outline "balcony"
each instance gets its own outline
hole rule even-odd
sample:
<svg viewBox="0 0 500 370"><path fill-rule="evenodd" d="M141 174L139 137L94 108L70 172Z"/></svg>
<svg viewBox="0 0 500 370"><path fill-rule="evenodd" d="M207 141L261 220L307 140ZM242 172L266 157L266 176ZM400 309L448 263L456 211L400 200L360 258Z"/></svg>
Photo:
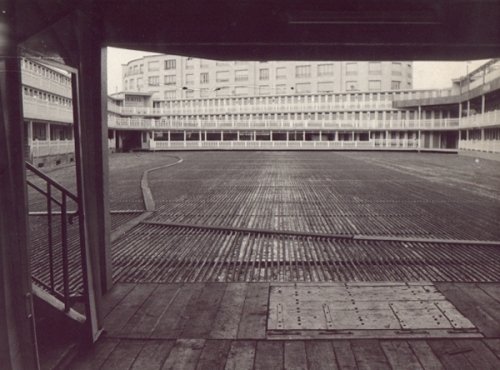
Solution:
<svg viewBox="0 0 500 370"><path fill-rule="evenodd" d="M72 89L70 84L62 84L55 81L51 80L27 70L23 69L22 72L22 84L34 88L52 93L71 99L72 97Z"/></svg>
<svg viewBox="0 0 500 370"><path fill-rule="evenodd" d="M488 152L496 153L500 153L500 140L459 140L459 148L460 150Z"/></svg>
<svg viewBox="0 0 500 370"><path fill-rule="evenodd" d="M43 120L56 122L71 123L73 122L73 112L72 107L55 104L40 99L24 96L23 99L23 112L24 118L29 119Z"/></svg>
<svg viewBox="0 0 500 370"><path fill-rule="evenodd" d="M433 119L421 120L347 120L343 119L333 120L315 120L311 119L297 120L279 120L261 119L239 120L226 119L216 120L198 120L188 119L184 120L163 118L159 119L136 117L119 117L108 115L108 127L113 129L140 129L155 130L159 131L173 129L219 129L223 130L246 129L293 130L297 129L322 130L414 130L422 129L427 130L451 130L458 129L458 118Z"/></svg>
<svg viewBox="0 0 500 370"><path fill-rule="evenodd" d="M53 155L65 154L74 152L74 140L33 140L30 144L30 152L33 157L42 157L46 156Z"/></svg>
<svg viewBox="0 0 500 370"><path fill-rule="evenodd" d="M466 117L462 117L460 120L459 128L478 128L496 126L500 126L500 110L495 110L493 111L487 112L483 114L477 114L472 116Z"/></svg>

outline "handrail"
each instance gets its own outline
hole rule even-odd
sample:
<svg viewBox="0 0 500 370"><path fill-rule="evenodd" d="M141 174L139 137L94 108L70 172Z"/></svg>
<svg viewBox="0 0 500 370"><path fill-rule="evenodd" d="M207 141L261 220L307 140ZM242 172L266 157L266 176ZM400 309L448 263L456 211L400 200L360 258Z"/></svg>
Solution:
<svg viewBox="0 0 500 370"><path fill-rule="evenodd" d="M40 186L27 179L27 184L38 192L46 197L47 214L47 233L49 269L49 283L45 282L35 276L31 277L35 282L40 285L55 297L62 300L66 312L70 311L72 300L76 297L70 291L68 230L68 223L72 224L73 217L78 214L78 210L72 212L67 210L67 202L68 198L79 204L78 196L73 193L57 182L36 168L31 164L26 162L26 168L46 182L46 191ZM56 259L54 254L53 216L60 216L61 243L62 279L62 293L56 288L56 275L54 263ZM60 212L53 212L52 208L54 202L60 209ZM53 194L54 189L60 192L61 196L56 198Z"/></svg>

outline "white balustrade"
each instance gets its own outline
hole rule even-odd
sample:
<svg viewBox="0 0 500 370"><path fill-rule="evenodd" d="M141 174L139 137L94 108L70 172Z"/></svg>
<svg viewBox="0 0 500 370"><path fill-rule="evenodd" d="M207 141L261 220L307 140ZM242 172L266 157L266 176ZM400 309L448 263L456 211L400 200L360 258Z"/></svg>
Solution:
<svg viewBox="0 0 500 370"><path fill-rule="evenodd" d="M36 119L60 122L71 123L73 122L73 111L71 107L52 103L41 99L24 96L23 99L23 114L24 118L31 119Z"/></svg>
<svg viewBox="0 0 500 370"><path fill-rule="evenodd" d="M487 112L483 114L478 114L467 117L462 117L460 120L459 128L475 128L493 126L500 126L500 110L495 110L493 111Z"/></svg>
<svg viewBox="0 0 500 370"><path fill-rule="evenodd" d="M74 140L33 140L30 144L31 153L35 157L41 157L51 155L65 154L74 152Z"/></svg>

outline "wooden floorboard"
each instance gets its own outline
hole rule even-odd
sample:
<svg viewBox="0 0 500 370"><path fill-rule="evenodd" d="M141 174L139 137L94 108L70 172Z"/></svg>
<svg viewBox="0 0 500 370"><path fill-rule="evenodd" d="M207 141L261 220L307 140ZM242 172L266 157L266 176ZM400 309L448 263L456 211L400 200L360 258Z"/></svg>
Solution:
<svg viewBox="0 0 500 370"><path fill-rule="evenodd" d="M133 370L156 370L160 369L169 355L175 343L175 340L152 340L150 341L145 341L145 344L136 358L131 368Z"/></svg>
<svg viewBox="0 0 500 370"><path fill-rule="evenodd" d="M464 354L467 348L460 347L456 345L453 341L449 340L429 340L428 343L432 350L436 355L440 361L443 365L445 369L456 370L470 370L475 369L468 361Z"/></svg>
<svg viewBox="0 0 500 370"><path fill-rule="evenodd" d="M497 301L500 306L500 284L496 283L482 283L484 284L479 283L481 284L476 284L477 286L488 294Z"/></svg>
<svg viewBox="0 0 500 370"><path fill-rule="evenodd" d="M256 341L249 341L239 340L237 341L233 341L229 352L225 367L225 370L251 370L254 368L254 364L256 347Z"/></svg>
<svg viewBox="0 0 500 370"><path fill-rule="evenodd" d="M482 341L478 340L458 340L454 342L457 346L457 347L465 349L464 355L468 360L473 367L479 369L489 370L500 369L500 360L496 356Z"/></svg>
<svg viewBox="0 0 500 370"><path fill-rule="evenodd" d="M185 311L188 304L191 299L196 299L200 293L203 287L203 284L184 284L180 289L174 300L172 301L167 309L159 319L151 335L152 338L166 338L175 339L179 338L181 333L185 326L187 317Z"/></svg>
<svg viewBox="0 0 500 370"><path fill-rule="evenodd" d="M110 292L105 295L103 299L102 306L102 316L105 317L126 297L135 286L137 284L129 283L121 283L115 285Z"/></svg>
<svg viewBox="0 0 500 370"><path fill-rule="evenodd" d="M71 369L78 370L88 370L99 369L104 362L119 343L119 339L113 339L101 338L97 343L93 345L90 349L82 350L76 358L71 364Z"/></svg>
<svg viewBox="0 0 500 370"><path fill-rule="evenodd" d="M290 370L303 370L308 368L307 361L306 349L304 341L284 341L284 365L285 369Z"/></svg>
<svg viewBox="0 0 500 370"><path fill-rule="evenodd" d="M247 284L245 283L235 283L227 285L225 292L211 330L209 338L226 339L233 339L237 337L238 329L245 299Z"/></svg>
<svg viewBox="0 0 500 370"><path fill-rule="evenodd" d="M344 340L337 341L333 341L332 343L335 353L336 358L340 369L347 369L345 370L357 369L357 365L350 341Z"/></svg>
<svg viewBox="0 0 500 370"><path fill-rule="evenodd" d="M145 343L143 341L129 340L121 340L104 362L101 367L101 368L109 370L117 370L128 369L131 367L139 353L142 349Z"/></svg>
<svg viewBox="0 0 500 370"><path fill-rule="evenodd" d="M225 368L226 362L231 345L231 340L207 340L204 347L199 359L197 366L197 370L222 370Z"/></svg>
<svg viewBox="0 0 500 370"><path fill-rule="evenodd" d="M483 341L496 356L500 359L500 339L484 339Z"/></svg>
<svg viewBox="0 0 500 370"><path fill-rule="evenodd" d="M395 369L422 370L423 368L407 342L403 340L385 341L385 340L380 342L381 347L385 354L392 368Z"/></svg>
<svg viewBox="0 0 500 370"><path fill-rule="evenodd" d="M199 339L178 339L176 342L162 368L164 370L192 370L196 369L197 364L202 351L205 344L205 340Z"/></svg>
<svg viewBox="0 0 500 370"><path fill-rule="evenodd" d="M305 341L305 345L307 358L308 370L334 370L338 369L335 355L331 341L316 340L314 341Z"/></svg>
<svg viewBox="0 0 500 370"><path fill-rule="evenodd" d="M373 340L352 340L351 343L352 350L356 359L357 366L361 370L376 370L391 369L388 361L384 353L381 348L378 340Z"/></svg>
<svg viewBox="0 0 500 370"><path fill-rule="evenodd" d="M198 297L193 297L186 308L185 315L186 316L185 325L180 336L182 338L207 338L211 330L226 288L226 284L216 283L208 283L203 286L201 293Z"/></svg>
<svg viewBox="0 0 500 370"><path fill-rule="evenodd" d="M279 341L258 341L256 348L255 360L254 369L256 370L283 369L283 342Z"/></svg>
<svg viewBox="0 0 500 370"><path fill-rule="evenodd" d="M425 370L439 370L444 369L443 365L439 359L434 353L428 343L424 340L409 340L408 343L416 357L418 358L419 362Z"/></svg>
<svg viewBox="0 0 500 370"><path fill-rule="evenodd" d="M265 338L266 334L268 303L269 283L249 283L247 286L245 300L239 325L237 337L240 339L261 339Z"/></svg>

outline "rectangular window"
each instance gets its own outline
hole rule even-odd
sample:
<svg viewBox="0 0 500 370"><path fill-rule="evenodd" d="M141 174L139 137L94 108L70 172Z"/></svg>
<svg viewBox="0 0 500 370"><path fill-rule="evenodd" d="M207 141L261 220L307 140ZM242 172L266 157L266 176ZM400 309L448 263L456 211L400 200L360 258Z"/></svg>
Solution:
<svg viewBox="0 0 500 370"><path fill-rule="evenodd" d="M358 64L356 63L347 63L346 66L346 75L357 75L358 73Z"/></svg>
<svg viewBox="0 0 500 370"><path fill-rule="evenodd" d="M176 99L176 95L177 91L175 90L168 90L164 92L165 101L166 100L174 100Z"/></svg>
<svg viewBox="0 0 500 370"><path fill-rule="evenodd" d="M248 95L248 87L244 86L236 86L234 90L235 95L240 95L238 96L244 95Z"/></svg>
<svg viewBox="0 0 500 370"><path fill-rule="evenodd" d="M269 69L265 68L267 69L260 69L259 72L259 80L269 80Z"/></svg>
<svg viewBox="0 0 500 370"><path fill-rule="evenodd" d="M200 96L201 98L205 98L209 96L210 94L210 92L208 88L203 88L201 89L200 90Z"/></svg>
<svg viewBox="0 0 500 370"><path fill-rule="evenodd" d="M149 62L148 63L148 71L158 71L159 69L159 62L157 61L151 61Z"/></svg>
<svg viewBox="0 0 500 370"><path fill-rule="evenodd" d="M164 68L165 70L169 70L176 69L176 60L174 59L169 59L171 60L166 60L164 63Z"/></svg>
<svg viewBox="0 0 500 370"><path fill-rule="evenodd" d="M246 70L236 70L235 73L235 81L248 81L248 70L244 69Z"/></svg>
<svg viewBox="0 0 500 370"><path fill-rule="evenodd" d="M319 77L324 76L332 76L334 73L334 64L319 64L318 67L318 72L317 72Z"/></svg>
<svg viewBox="0 0 500 370"><path fill-rule="evenodd" d="M141 78L137 78L137 89L140 90L142 88L143 84L143 79Z"/></svg>
<svg viewBox="0 0 500 370"><path fill-rule="evenodd" d="M151 86L159 86L159 76L152 76L148 77L148 85Z"/></svg>
<svg viewBox="0 0 500 370"><path fill-rule="evenodd" d="M277 94L286 94L287 92L286 85L284 84L280 84L276 85L276 90Z"/></svg>
<svg viewBox="0 0 500 370"><path fill-rule="evenodd" d="M280 67L276 69L276 79L286 79L286 67Z"/></svg>
<svg viewBox="0 0 500 370"><path fill-rule="evenodd" d="M209 83L209 73L207 72L205 72L200 74L200 83L203 84Z"/></svg>
<svg viewBox="0 0 500 370"><path fill-rule="evenodd" d="M311 75L311 66L309 65L299 65L301 66L296 66L296 77L299 78L303 78L310 77Z"/></svg>
<svg viewBox="0 0 500 370"><path fill-rule="evenodd" d="M216 82L228 82L229 80L229 72L227 71L217 71L216 74Z"/></svg>
<svg viewBox="0 0 500 370"><path fill-rule="evenodd" d="M167 85L175 85L176 83L176 75L165 75L164 78L164 84Z"/></svg>
<svg viewBox="0 0 500 370"><path fill-rule="evenodd" d="M391 89L394 90L399 90L401 87L401 82L399 81L391 81Z"/></svg>
<svg viewBox="0 0 500 370"><path fill-rule="evenodd" d="M311 91L311 84L309 83L297 83L295 87L295 92L298 93L310 93Z"/></svg>
<svg viewBox="0 0 500 370"><path fill-rule="evenodd" d="M186 63L186 68L187 70L194 69L194 60L191 58L187 58Z"/></svg>
<svg viewBox="0 0 500 370"><path fill-rule="evenodd" d="M259 95L269 95L270 93L270 89L269 85L261 85L263 86L259 86Z"/></svg>
<svg viewBox="0 0 500 370"><path fill-rule="evenodd" d="M194 83L194 74L186 74L185 77L185 83L188 85L193 85Z"/></svg>
<svg viewBox="0 0 500 370"><path fill-rule="evenodd" d="M329 92L333 92L334 90L334 85L333 81L327 81L329 82L324 81L326 82L319 82L317 86L318 88L318 92L323 92L321 93Z"/></svg>

